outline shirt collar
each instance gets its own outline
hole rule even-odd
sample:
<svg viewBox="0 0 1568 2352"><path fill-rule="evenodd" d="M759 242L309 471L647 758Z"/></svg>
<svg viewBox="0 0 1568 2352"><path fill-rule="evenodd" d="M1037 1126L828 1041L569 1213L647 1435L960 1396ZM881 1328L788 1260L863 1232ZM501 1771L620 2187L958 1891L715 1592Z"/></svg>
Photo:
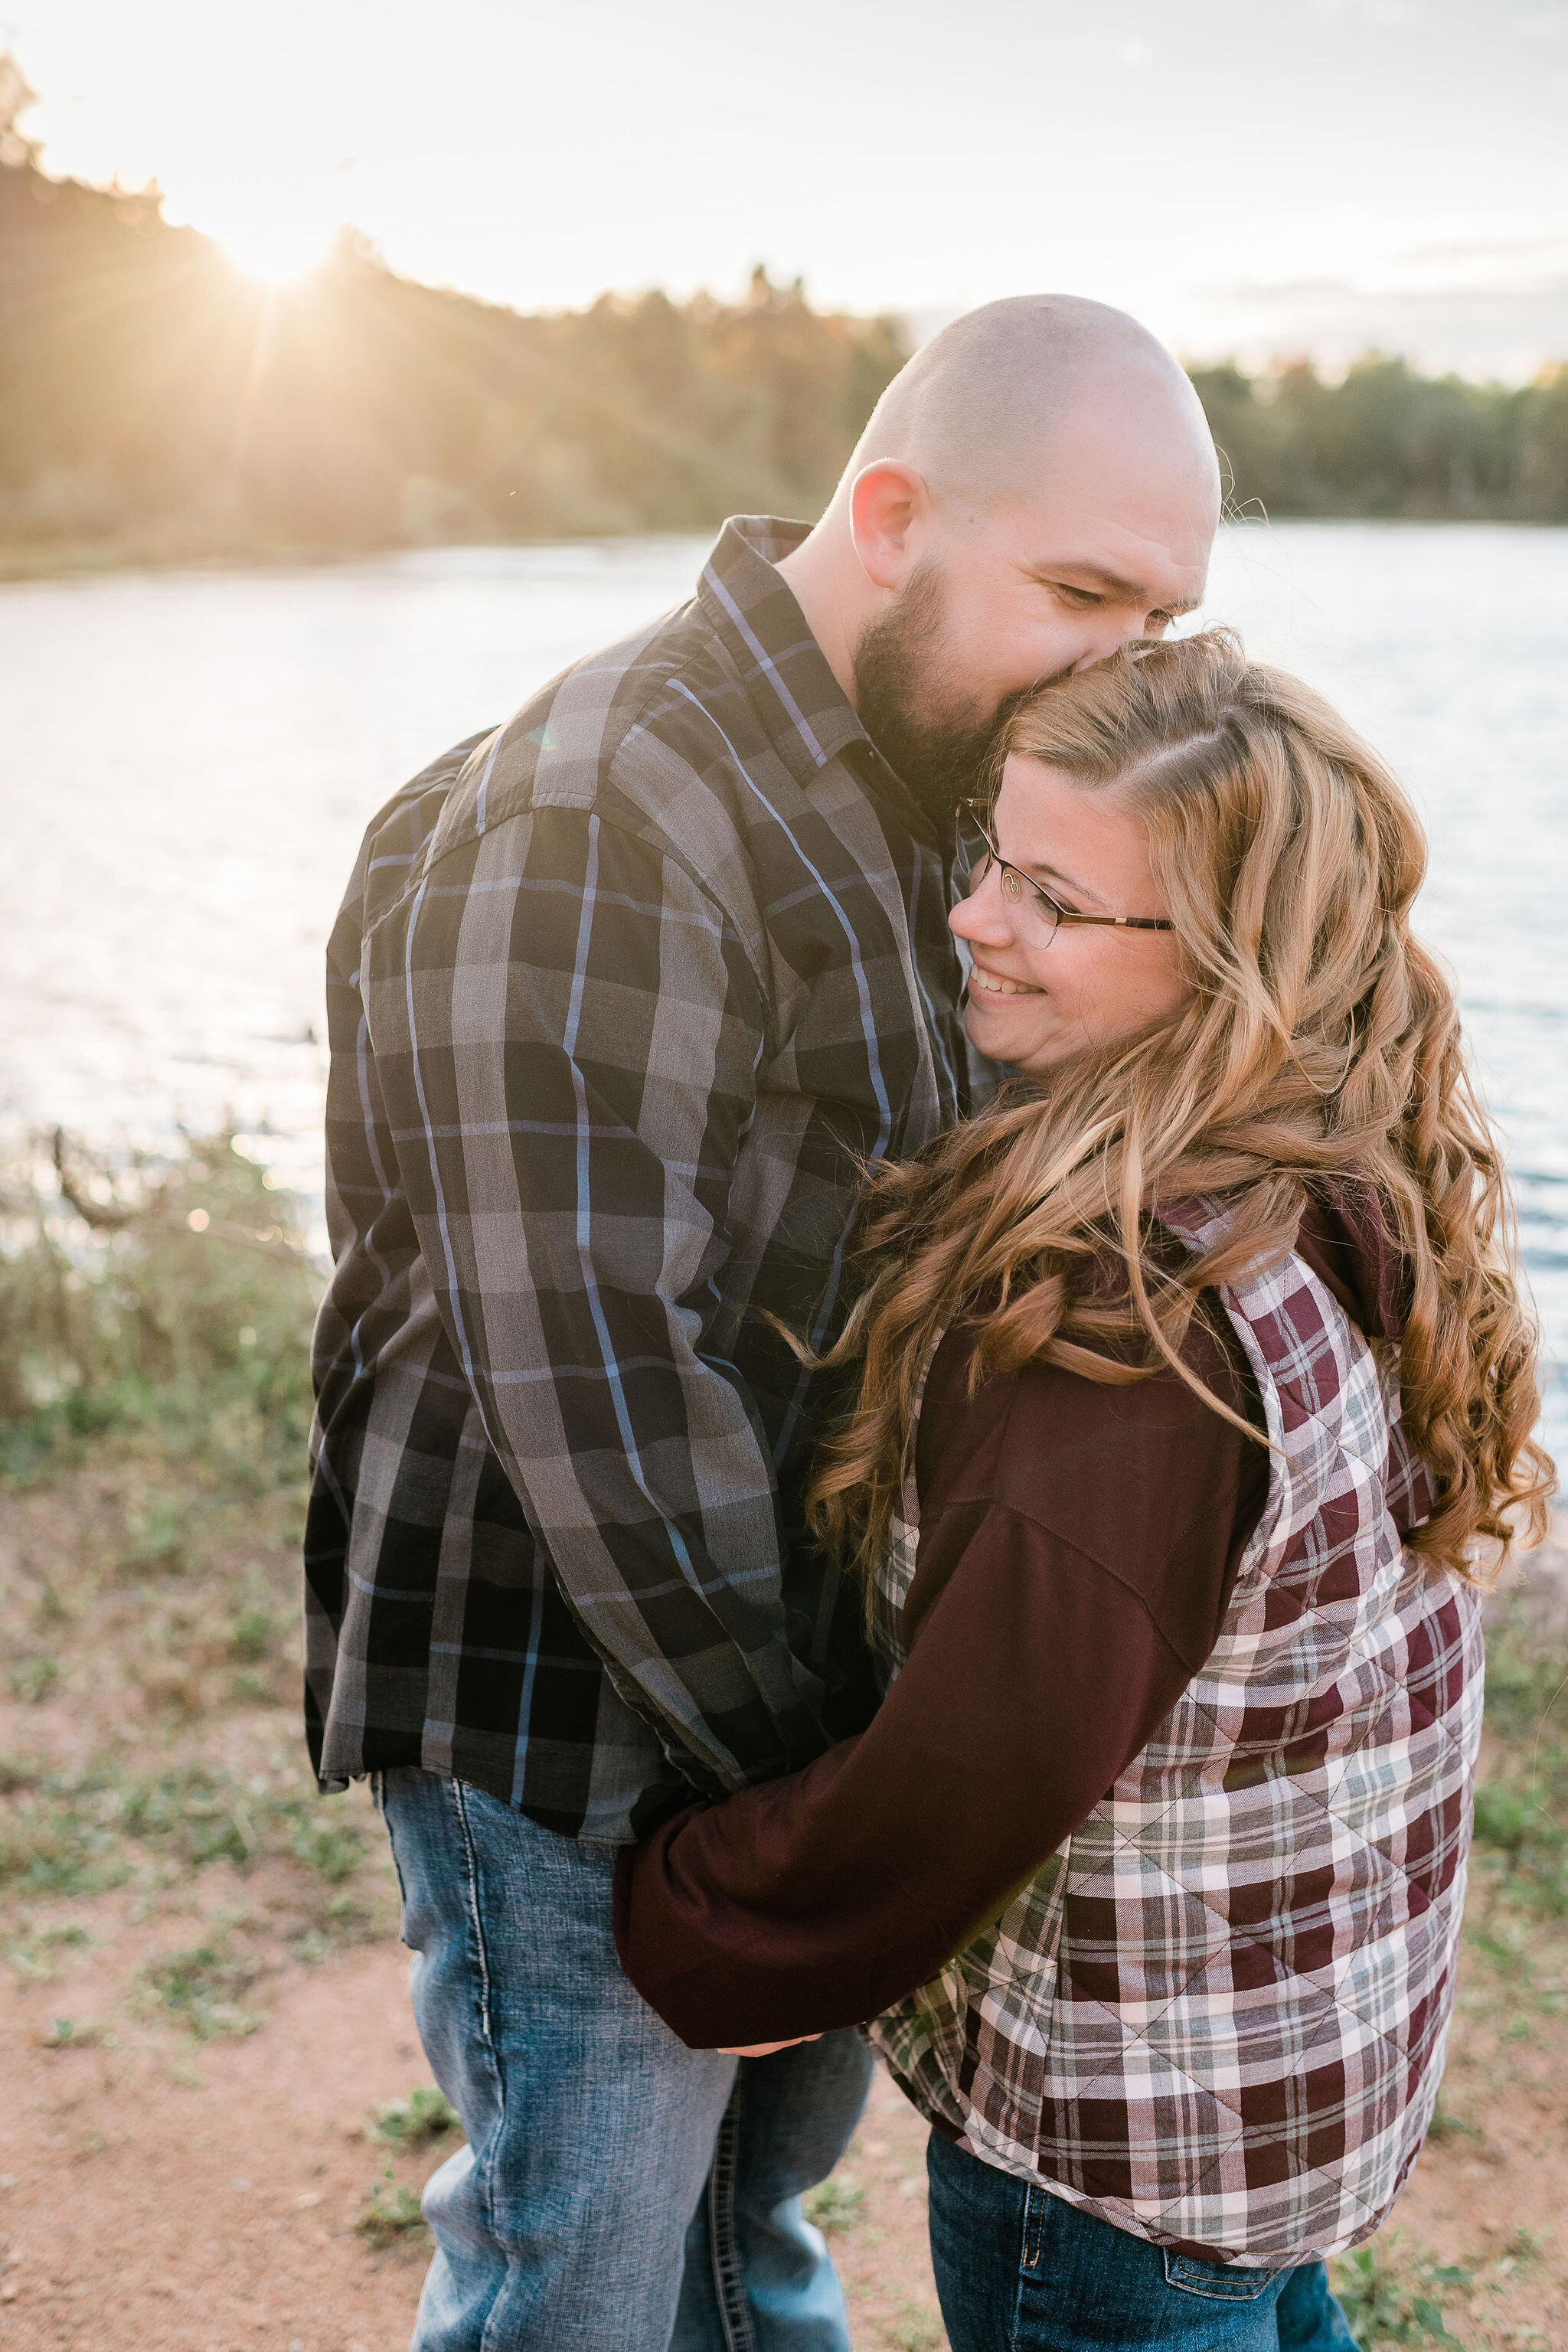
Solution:
<svg viewBox="0 0 1568 2352"><path fill-rule="evenodd" d="M811 632L794 593L775 566L808 535L811 525L769 517L736 517L725 522L701 575L697 594L705 613L734 659L774 747L802 785L852 743L874 750Z"/></svg>
<svg viewBox="0 0 1568 2352"><path fill-rule="evenodd" d="M725 522L699 582L698 601L734 660L774 748L803 787L833 758L845 757L865 782L889 803L910 831L926 842L936 843L936 830L868 735L834 676L789 585L775 567L807 537L812 525L772 517L733 517Z"/></svg>

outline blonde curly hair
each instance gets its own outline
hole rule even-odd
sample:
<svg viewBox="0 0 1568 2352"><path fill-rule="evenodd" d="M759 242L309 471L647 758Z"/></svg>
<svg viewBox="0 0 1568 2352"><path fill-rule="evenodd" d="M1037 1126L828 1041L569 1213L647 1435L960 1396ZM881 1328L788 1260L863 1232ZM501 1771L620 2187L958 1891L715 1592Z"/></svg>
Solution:
<svg viewBox="0 0 1568 2352"><path fill-rule="evenodd" d="M1535 1440L1538 1336L1514 1275L1511 1208L1497 1141L1468 1074L1452 982L1409 927L1426 866L1426 839L1409 800L1378 758L1321 698L1290 676L1249 661L1233 633L1215 630L1140 647L1032 696L1011 717L1001 754L1041 761L1141 816L1193 990L1184 1007L1155 1026L1007 1090L989 1112L942 1136L910 1164L872 1171L860 1231L866 1286L827 1359L860 1368L849 1415L818 1454L807 1500L814 1531L842 1562L869 1569L901 1486L920 1372L939 1333L965 1313L984 1313L972 1377L1044 1360L1102 1383L1144 1380L1165 1365L1201 1391L1180 1349L1203 1291L1280 1259L1294 1244L1310 1180L1352 1179L1372 1185L1406 1263L1411 1294L1399 1364L1405 1428L1430 1471L1436 1505L1411 1549L1478 1581L1517 1534L1543 1535L1553 1466ZM1153 1213L1195 1196L1224 1195L1229 1213L1223 1242L1200 1258L1161 1247Z"/></svg>

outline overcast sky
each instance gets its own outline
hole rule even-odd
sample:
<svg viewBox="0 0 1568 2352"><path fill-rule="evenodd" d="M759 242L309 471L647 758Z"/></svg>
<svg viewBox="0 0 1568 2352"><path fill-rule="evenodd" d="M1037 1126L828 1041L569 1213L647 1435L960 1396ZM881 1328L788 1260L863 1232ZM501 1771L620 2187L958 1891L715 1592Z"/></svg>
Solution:
<svg viewBox="0 0 1568 2352"><path fill-rule="evenodd" d="M0 0L0 24L40 99L26 123L52 173L163 184L168 210L277 269L309 261L342 221L362 226L397 269L521 307L579 305L606 288L736 290L758 257L825 305L901 310L928 324L992 296L1054 286L1123 303L1189 354L1311 351L1332 362L1374 343L1432 365L1518 376L1568 352L1568 0L275 0L265 9L210 0Z"/></svg>

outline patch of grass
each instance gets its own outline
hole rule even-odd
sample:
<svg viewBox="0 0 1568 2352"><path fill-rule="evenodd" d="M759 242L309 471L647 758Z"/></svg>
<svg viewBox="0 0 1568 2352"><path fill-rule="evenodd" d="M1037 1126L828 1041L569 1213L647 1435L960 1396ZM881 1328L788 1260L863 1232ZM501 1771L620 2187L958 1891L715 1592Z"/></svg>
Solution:
<svg viewBox="0 0 1568 2352"><path fill-rule="evenodd" d="M892 2327L889 2340L899 2352L937 2352L944 2340L944 2333L940 2323L926 2313L910 2312Z"/></svg>
<svg viewBox="0 0 1568 2352"><path fill-rule="evenodd" d="M100 2038L98 2029L92 2021L66 2016L56 2016L43 2039L45 2047L57 2050L94 2046Z"/></svg>
<svg viewBox="0 0 1568 2352"><path fill-rule="evenodd" d="M826 2234L848 2231L856 2223L867 2192L851 2176L836 2173L806 2192L802 2202L806 2219Z"/></svg>
<svg viewBox="0 0 1568 2352"><path fill-rule="evenodd" d="M353 2226L376 2247L405 2241L409 2233L426 2230L418 2193L399 2180L391 2164L384 2168L381 2179L373 2184L362 2203Z"/></svg>
<svg viewBox="0 0 1568 2352"><path fill-rule="evenodd" d="M125 1543L119 1558L121 1570L130 1574L182 1572L190 1563L190 1545L195 1531L192 1496L184 1494L155 1491L145 1495L127 1508L125 1515Z"/></svg>
<svg viewBox="0 0 1568 2352"><path fill-rule="evenodd" d="M372 2136L409 2147L421 2147L453 2131L460 2132L460 2120L455 2109L436 2084L417 2085L404 2100L392 2102L378 2111L371 2126Z"/></svg>
<svg viewBox="0 0 1568 2352"><path fill-rule="evenodd" d="M73 1895L98 1893L124 1883L132 1867L123 1842L93 1805L73 1802L74 1793L59 1798L46 1781L41 1785L26 1786L0 1818L0 1880L16 1897L32 1895Z"/></svg>
<svg viewBox="0 0 1568 2352"><path fill-rule="evenodd" d="M1456 2294L1467 2295L1474 2283L1474 2272L1460 2265L1437 2265L1429 2262L1405 2263L1399 2254L1396 2233L1362 2247L1333 2263L1333 2286L1353 2336L1363 2352L1378 2352L1381 2347L1433 2347L1463 2348L1462 2339L1448 2331L1446 2308Z"/></svg>
<svg viewBox="0 0 1568 2352"><path fill-rule="evenodd" d="M1497 1937L1499 1911L1553 1921L1568 1916L1568 1658L1561 1643L1543 1642L1517 1610L1489 1633L1486 1720L1489 1747L1486 1773L1477 1790L1474 1873L1487 1915L1483 1928Z"/></svg>
<svg viewBox="0 0 1568 2352"><path fill-rule="evenodd" d="M163 2007L176 2013L198 2039L238 2038L254 2032L261 2021L258 2015L241 2005L238 1996L248 1991L262 1971L258 1961L233 1954L226 1937L150 1961L140 1973L142 1983Z"/></svg>
<svg viewBox="0 0 1568 2352"><path fill-rule="evenodd" d="M356 1871L364 1856L364 1831L354 1816L320 1819L318 1810L295 1811L289 1834L289 1849L296 1858L319 1873L330 1884L340 1884Z"/></svg>
<svg viewBox="0 0 1568 2352"><path fill-rule="evenodd" d="M120 1995L203 2039L248 2032L257 2022L251 1986L276 1965L313 1960L387 1925L385 1849L357 1802L323 1802L306 1767L298 1717L298 1564L309 1412L308 1339L321 1278L300 1244L295 1207L226 1137L192 1141L179 1160L93 1160L60 1142L0 1180L0 1496L21 1573L0 1591L0 1683L24 1699L80 1692L84 1745L0 1759L0 1953L19 1978L47 1985L58 1957L26 1920L28 1910L123 1889L113 1916L132 1922L183 1911L164 1939L191 1948L127 1956ZM190 1900L194 1880L216 1870L247 1877L263 1866L247 1910L206 1926L212 1905ZM114 1928L94 1920L111 1959Z"/></svg>
<svg viewBox="0 0 1568 2352"><path fill-rule="evenodd" d="M235 1656L247 1662L260 1661L269 1655L283 1628L271 1611L263 1604L257 1603L243 1608L234 1619L228 1636Z"/></svg>
<svg viewBox="0 0 1568 2352"><path fill-rule="evenodd" d="M47 1696L63 1671L58 1659L48 1654L38 1654L17 1661L11 1669L9 1679L13 1694L26 1704L37 1705Z"/></svg>
<svg viewBox="0 0 1568 2352"><path fill-rule="evenodd" d="M326 1808L300 1775L283 1787L255 1783L205 1764L186 1765L149 1775L131 1773L111 1759L80 1775L27 1775L0 1808L0 1885L17 1895L92 1894L124 1883L137 1865L150 1858L195 1870L220 1861L245 1869L262 1854L289 1853L334 1885L350 1876L365 1855L365 1830L353 1816L322 1820Z"/></svg>
<svg viewBox="0 0 1568 2352"><path fill-rule="evenodd" d="M61 1948L87 1946L91 1940L86 1929L75 1925L42 1928L8 1945L4 1955L7 1964L24 1979L41 1984L52 1981L56 1973L53 1958Z"/></svg>
<svg viewBox="0 0 1568 2352"><path fill-rule="evenodd" d="M300 1244L297 1208L226 1135L192 1139L179 1160L93 1159L58 1136L25 1165L0 1171L0 1320L7 1338L0 1358L0 1475L26 1481L80 1455L89 1441L128 1437L182 1470L201 1463L238 1491L255 1493L297 1477L310 1417L308 1340L321 1279ZM191 1533L186 1491L151 1495L131 1516L124 1562L131 1570L169 1568L187 1555Z"/></svg>
<svg viewBox="0 0 1568 2352"><path fill-rule="evenodd" d="M1462 2138L1479 2141L1484 2136L1479 2128L1447 2107L1439 2097L1427 2133L1428 2145L1440 2145Z"/></svg>

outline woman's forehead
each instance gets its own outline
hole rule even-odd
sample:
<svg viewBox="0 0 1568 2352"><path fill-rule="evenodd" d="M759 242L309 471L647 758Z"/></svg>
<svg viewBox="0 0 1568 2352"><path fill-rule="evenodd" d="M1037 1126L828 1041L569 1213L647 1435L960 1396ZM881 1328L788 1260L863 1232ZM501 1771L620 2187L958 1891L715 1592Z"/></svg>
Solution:
<svg viewBox="0 0 1568 2352"><path fill-rule="evenodd" d="M1018 853L1007 840L1000 844L1011 862L1026 863L1028 842L1072 838L1088 842L1140 841L1147 838L1142 820L1128 805L1114 782L1086 782L1064 770L1026 754L1014 752L1005 763L995 805L996 820L1018 841Z"/></svg>
<svg viewBox="0 0 1568 2352"><path fill-rule="evenodd" d="M1047 886L1065 889L1088 908L1096 903L1108 908L1150 872L1149 840L1144 822L1119 802L1113 787L1084 786L1064 772L1026 756L1015 754L1005 763L994 814L997 845L1005 860Z"/></svg>

